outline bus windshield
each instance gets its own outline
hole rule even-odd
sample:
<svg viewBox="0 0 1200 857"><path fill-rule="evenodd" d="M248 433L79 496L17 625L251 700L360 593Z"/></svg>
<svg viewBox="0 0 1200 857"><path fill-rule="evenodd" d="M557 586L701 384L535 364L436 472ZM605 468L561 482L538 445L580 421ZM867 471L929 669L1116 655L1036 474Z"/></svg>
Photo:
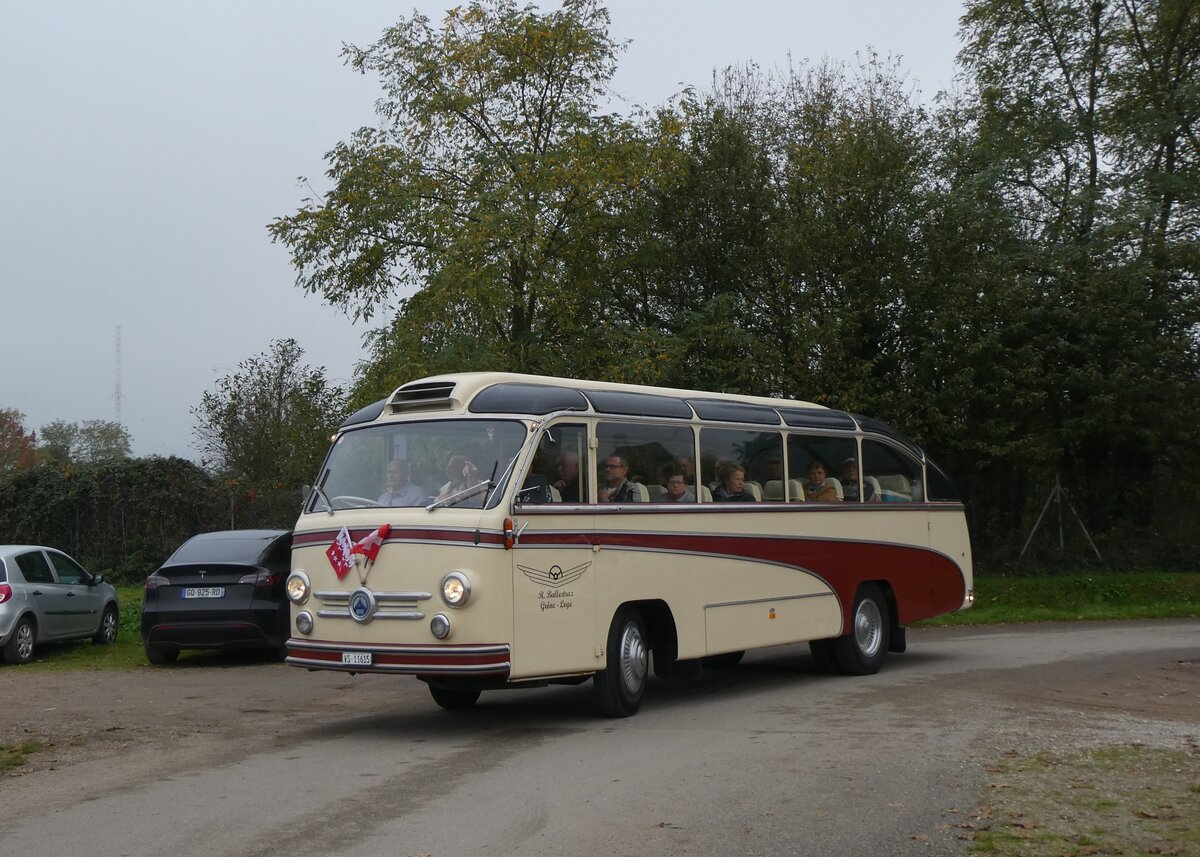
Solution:
<svg viewBox="0 0 1200 857"><path fill-rule="evenodd" d="M309 512L371 507L410 507L443 506L490 507L499 501L517 455L528 435L528 428L519 421L459 419L377 424L347 431L336 440L309 504Z"/></svg>

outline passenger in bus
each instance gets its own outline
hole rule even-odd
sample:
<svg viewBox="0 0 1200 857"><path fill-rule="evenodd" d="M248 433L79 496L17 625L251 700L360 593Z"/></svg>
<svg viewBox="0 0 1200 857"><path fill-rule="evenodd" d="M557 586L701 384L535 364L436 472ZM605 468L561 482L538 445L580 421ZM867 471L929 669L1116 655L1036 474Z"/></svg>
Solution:
<svg viewBox="0 0 1200 857"><path fill-rule="evenodd" d="M686 483L690 485L695 485L695 466L691 457L685 456L680 456L674 461L674 466L684 477Z"/></svg>
<svg viewBox="0 0 1200 857"><path fill-rule="evenodd" d="M684 475L680 472L673 472L667 476L665 501L673 503L696 503L696 497L688 488Z"/></svg>
<svg viewBox="0 0 1200 857"><path fill-rule="evenodd" d="M714 502L757 502L755 496L745 488L745 468L738 464L726 463L718 466L717 472L720 483L714 493Z"/></svg>
<svg viewBox="0 0 1200 857"><path fill-rule="evenodd" d="M579 455L571 450L560 454L556 464L558 479L552 485L559 492L562 502L575 503L581 503L579 477Z"/></svg>
<svg viewBox="0 0 1200 857"><path fill-rule="evenodd" d="M614 454L607 457L604 462L602 477L606 483L599 488L598 499L602 502L611 502L624 503L641 501L641 494L627 478L628 470L628 463L622 455Z"/></svg>
<svg viewBox="0 0 1200 857"><path fill-rule="evenodd" d="M382 506L413 506L422 505L426 499L426 494L421 488L410 481L410 471L408 462L402 459L393 459L388 464L386 470L386 490L379 498L378 502Z"/></svg>
<svg viewBox="0 0 1200 857"><path fill-rule="evenodd" d="M841 499L838 494L837 487L827 477L824 463L819 459L814 459L810 462L807 474L807 478L803 485L806 501L815 502L837 502Z"/></svg>
<svg viewBox="0 0 1200 857"><path fill-rule="evenodd" d="M447 467L447 476L449 481L442 486L438 499L442 499L479 483L481 479L478 468L463 455L455 455L450 458Z"/></svg>
<svg viewBox="0 0 1200 857"><path fill-rule="evenodd" d="M856 457L851 457L844 460L841 480L843 487L843 500L857 502L859 498L858 489L858 466ZM874 479L864 479L865 502L876 502Z"/></svg>

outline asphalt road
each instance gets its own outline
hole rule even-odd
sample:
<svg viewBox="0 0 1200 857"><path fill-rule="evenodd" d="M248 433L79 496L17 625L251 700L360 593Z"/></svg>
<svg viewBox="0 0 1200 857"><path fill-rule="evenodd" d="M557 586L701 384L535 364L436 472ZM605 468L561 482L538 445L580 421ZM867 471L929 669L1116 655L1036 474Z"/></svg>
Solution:
<svg viewBox="0 0 1200 857"><path fill-rule="evenodd" d="M1108 742L1164 744L1200 740L1200 620L909 631L909 653L891 657L881 674L861 679L816 674L804 646L751 653L738 669L708 672L698 684L653 682L637 717L605 720L592 714L590 685L486 693L470 712L443 713L415 679L304 672L284 665L220 660L118 673L32 673L0 668L0 744L31 736L48 744L25 771L0 777L0 855L320 855L460 857L464 855L862 855L961 854L967 846L960 824L980 805L988 762L1004 752Z"/></svg>

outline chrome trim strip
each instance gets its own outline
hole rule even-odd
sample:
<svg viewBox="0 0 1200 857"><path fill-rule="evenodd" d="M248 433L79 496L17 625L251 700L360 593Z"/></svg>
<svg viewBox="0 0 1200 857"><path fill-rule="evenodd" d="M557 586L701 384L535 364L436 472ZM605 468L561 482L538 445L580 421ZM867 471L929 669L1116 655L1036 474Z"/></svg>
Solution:
<svg viewBox="0 0 1200 857"><path fill-rule="evenodd" d="M467 655L508 654L510 650L509 644L478 645L412 646L413 645L380 643L374 644L344 643L290 638L286 645L290 648L329 651L365 651L383 654L446 655Z"/></svg>
<svg viewBox="0 0 1200 857"><path fill-rule="evenodd" d="M373 592L377 601L410 601L414 602L431 599L433 594L426 592L412 592ZM333 591L312 592L313 596L324 601L348 601L350 593Z"/></svg>
<svg viewBox="0 0 1200 857"><path fill-rule="evenodd" d="M828 597L835 597L835 592L825 592L793 595L771 598L762 598L706 604L705 609L716 607L736 606L743 605L769 603L775 603L793 600Z"/></svg>
<svg viewBox="0 0 1200 857"><path fill-rule="evenodd" d="M419 620L425 618L425 613L418 611L386 611L380 607L373 615L372 619L386 619ZM318 610L317 614L318 618L351 618L348 608L344 610Z"/></svg>
<svg viewBox="0 0 1200 857"><path fill-rule="evenodd" d="M485 665L460 665L456 664L436 665L402 664L377 664L365 665L345 664L338 662L289 656L284 660L291 665L302 667L361 673L366 672L396 672L416 674L455 673L508 673L511 668L510 662Z"/></svg>

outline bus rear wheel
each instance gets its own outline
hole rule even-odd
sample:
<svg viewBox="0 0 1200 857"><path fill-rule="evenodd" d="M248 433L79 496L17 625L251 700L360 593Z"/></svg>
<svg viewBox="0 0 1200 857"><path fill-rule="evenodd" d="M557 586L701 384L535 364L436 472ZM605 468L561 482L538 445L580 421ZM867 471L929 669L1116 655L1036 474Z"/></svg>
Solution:
<svg viewBox="0 0 1200 857"><path fill-rule="evenodd" d="M452 689L430 685L429 687L433 700L442 708L448 710L463 710L473 707L480 695L480 690Z"/></svg>
<svg viewBox="0 0 1200 857"><path fill-rule="evenodd" d="M615 614L607 639L607 667L594 675L594 689L599 709L605 715L611 717L627 717L637 713L646 686L649 663L649 653L644 622L638 610L624 606Z"/></svg>
<svg viewBox="0 0 1200 857"><path fill-rule="evenodd" d="M889 645L890 619L886 601L880 588L874 584L865 584L860 587L856 596L850 632L832 641L831 646L833 657L839 671L847 675L867 675L877 673L885 660Z"/></svg>

